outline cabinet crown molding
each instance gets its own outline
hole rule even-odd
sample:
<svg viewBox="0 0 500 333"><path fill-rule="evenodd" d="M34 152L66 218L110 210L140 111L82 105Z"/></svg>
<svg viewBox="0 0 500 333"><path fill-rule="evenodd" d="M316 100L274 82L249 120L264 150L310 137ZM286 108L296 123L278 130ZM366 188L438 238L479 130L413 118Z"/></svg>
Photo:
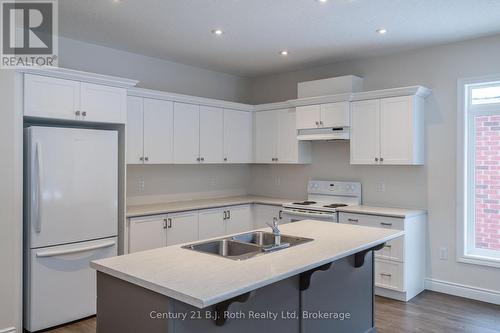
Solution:
<svg viewBox="0 0 500 333"><path fill-rule="evenodd" d="M128 96L156 99L199 105L209 106L242 111L252 111L255 109L252 105L209 98L199 97L181 94L166 92L134 87L136 88L129 88L127 92Z"/></svg>
<svg viewBox="0 0 500 333"><path fill-rule="evenodd" d="M369 91L354 93L352 94L351 101L356 101L374 99L395 97L406 96L416 96L426 98L432 93L431 89L421 86L410 86L406 87L402 87L386 89Z"/></svg>
<svg viewBox="0 0 500 333"><path fill-rule="evenodd" d="M57 78L92 83L123 88L128 88L136 86L140 81L113 76L98 74L63 68L55 67L32 68L25 67L27 68L20 68L15 70L21 73L38 75Z"/></svg>

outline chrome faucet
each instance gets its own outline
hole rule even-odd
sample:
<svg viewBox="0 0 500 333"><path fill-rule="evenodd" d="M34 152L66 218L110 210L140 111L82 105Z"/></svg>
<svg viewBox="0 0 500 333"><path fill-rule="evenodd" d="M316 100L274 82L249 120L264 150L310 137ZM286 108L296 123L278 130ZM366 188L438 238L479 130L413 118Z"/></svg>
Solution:
<svg viewBox="0 0 500 333"><path fill-rule="evenodd" d="M273 219L273 223L272 224L268 223L266 224L270 227L271 227L273 235L274 235L274 246L281 246L281 232L279 229L278 224L278 220L275 216Z"/></svg>

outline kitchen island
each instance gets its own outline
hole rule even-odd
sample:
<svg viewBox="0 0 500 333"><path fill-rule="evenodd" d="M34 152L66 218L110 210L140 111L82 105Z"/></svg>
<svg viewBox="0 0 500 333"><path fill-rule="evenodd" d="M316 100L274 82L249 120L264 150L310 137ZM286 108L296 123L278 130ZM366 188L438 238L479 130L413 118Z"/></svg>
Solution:
<svg viewBox="0 0 500 333"><path fill-rule="evenodd" d="M373 249L379 249L387 241L402 236L404 232L400 231L306 220L281 226L281 234L313 239L309 242L242 260L233 260L184 248L179 245L91 262L91 266L97 270L97 333L158 332L272 332L374 332L373 297L374 290Z"/></svg>

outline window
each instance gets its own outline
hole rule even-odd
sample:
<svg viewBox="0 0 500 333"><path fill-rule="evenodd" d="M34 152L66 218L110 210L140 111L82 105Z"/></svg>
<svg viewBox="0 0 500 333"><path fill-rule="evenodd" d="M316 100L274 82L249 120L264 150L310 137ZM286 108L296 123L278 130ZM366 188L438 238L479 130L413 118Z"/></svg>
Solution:
<svg viewBox="0 0 500 333"><path fill-rule="evenodd" d="M460 117L459 154L459 203L460 231L459 260L464 262L477 263L500 267L500 75L495 81L482 79L464 80L459 86L461 93L462 112Z"/></svg>

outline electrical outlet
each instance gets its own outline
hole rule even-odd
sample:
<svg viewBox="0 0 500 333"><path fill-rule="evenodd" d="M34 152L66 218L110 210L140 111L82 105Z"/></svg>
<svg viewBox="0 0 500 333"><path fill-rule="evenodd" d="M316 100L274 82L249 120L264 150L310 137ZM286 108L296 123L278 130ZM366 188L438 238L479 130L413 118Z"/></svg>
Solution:
<svg viewBox="0 0 500 333"><path fill-rule="evenodd" d="M443 246L441 248L440 246L439 253L439 259L442 260L447 260L448 258L448 251L447 247Z"/></svg>
<svg viewBox="0 0 500 333"><path fill-rule="evenodd" d="M144 180L140 180L138 183L138 188L139 192L143 192L145 189L145 184Z"/></svg>
<svg viewBox="0 0 500 333"><path fill-rule="evenodd" d="M376 188L377 192L385 192L386 190L386 186L385 182L377 182L376 184Z"/></svg>

